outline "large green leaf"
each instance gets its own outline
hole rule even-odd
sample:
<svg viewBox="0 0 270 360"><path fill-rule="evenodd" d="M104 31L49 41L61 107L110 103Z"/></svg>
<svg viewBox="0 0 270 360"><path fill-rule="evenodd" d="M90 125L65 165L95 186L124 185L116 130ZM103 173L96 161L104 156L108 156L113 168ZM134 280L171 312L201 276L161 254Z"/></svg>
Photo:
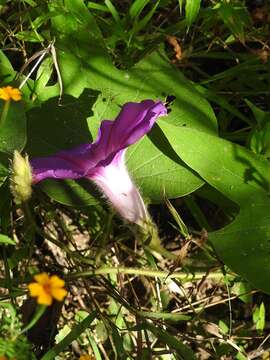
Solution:
<svg viewBox="0 0 270 360"><path fill-rule="evenodd" d="M179 70L172 66L161 50L148 56L130 70L120 70L115 67L108 55L100 32L94 20L82 0L68 0L62 5L62 1L55 1L52 6L63 7L62 15L54 17L52 21L56 38L57 58L63 83L64 92L77 98L86 87L102 91L94 107L94 114L88 121L89 127L94 138L101 120L106 119L112 119L118 114L121 105L129 101L139 101L147 98L164 100L169 96L172 101L171 110L167 118L167 122L180 126L187 125L214 134L216 130L216 120L213 112L207 101L197 92L189 81L181 74ZM202 185L203 181L180 160L168 147L166 143L161 143L159 147L155 146L159 143L159 134L157 129L151 133L151 139L145 139L130 149L128 165L144 194L152 201L156 202L161 201L164 189L168 197L177 197L190 193ZM41 100L50 97L58 87L39 88L39 96ZM42 131L45 137L53 131L50 122L47 122ZM43 145L40 143L40 152L35 146L35 154L40 155L45 153ZM70 136L63 130L57 136L66 138ZM75 137L73 141L79 143L80 139ZM50 190L50 196L55 197L54 192ZM83 123L85 127L85 119L80 119ZM50 116L52 119L54 115L52 111ZM63 145L61 141L56 145ZM41 121L37 115L37 121ZM71 147L70 143L65 146Z"/></svg>
<svg viewBox="0 0 270 360"><path fill-rule="evenodd" d="M211 233L210 238L220 258L230 267L250 281L257 287L269 293L270 289L269 279L270 275L270 205L269 192L270 170L269 163L263 158L238 145L234 144L201 131L189 128L178 128L161 121L160 124L163 132L174 150L184 162L200 175L203 179L241 207L239 214L231 224L218 231Z"/></svg>
<svg viewBox="0 0 270 360"><path fill-rule="evenodd" d="M6 153L12 153L15 149L22 150L26 142L26 119L24 109L22 104L20 103L11 102L8 109L7 114L0 124L0 151ZM0 112L2 115L4 111L5 113L4 107L8 105L1 100L0 108Z"/></svg>
<svg viewBox="0 0 270 360"><path fill-rule="evenodd" d="M216 132L216 120L213 112L207 101L197 92L189 81L182 75L178 69L171 65L163 53L157 52L145 58L136 66L129 71L117 69L113 64L104 45L102 36L94 20L82 0L66 0L63 9L63 15L53 17L53 28L56 34L57 57L65 92L76 97L80 95L85 87L102 91L103 97L99 99L103 104L106 100L104 116L112 119L115 114L115 107L111 110L110 105L121 105L128 101L138 101L149 97L164 100L168 96L176 97L173 103L169 121L180 125L187 124L211 132ZM60 7L61 2L56 1Z"/></svg>
<svg viewBox="0 0 270 360"><path fill-rule="evenodd" d="M8 83L14 80L16 73L13 69L13 68L8 59L2 51L0 51L0 78L1 84L4 83Z"/></svg>
<svg viewBox="0 0 270 360"><path fill-rule="evenodd" d="M91 108L96 99L98 93L95 91L88 90L83 92L78 99L68 95L63 96L61 106L58 102L58 98L53 98L44 103L41 107L34 108L27 112L28 120L28 141L26 150L32 157L51 155L60 150L73 147L78 144L91 142L92 138L88 128L86 118L92 114ZM70 205L91 205L97 203L91 194L93 190L88 181L82 181L78 182L72 181L60 181L48 180L41 183L42 188L53 198L62 203Z"/></svg>
<svg viewBox="0 0 270 360"><path fill-rule="evenodd" d="M169 143L164 138L160 136L159 128L156 125L149 136L144 138L143 140L129 149L127 156L128 162L128 166L133 177L140 188L144 196L152 203L164 201L164 194L169 198L174 198L188 194L199 188L204 182L192 171L186 165L172 150Z"/></svg>

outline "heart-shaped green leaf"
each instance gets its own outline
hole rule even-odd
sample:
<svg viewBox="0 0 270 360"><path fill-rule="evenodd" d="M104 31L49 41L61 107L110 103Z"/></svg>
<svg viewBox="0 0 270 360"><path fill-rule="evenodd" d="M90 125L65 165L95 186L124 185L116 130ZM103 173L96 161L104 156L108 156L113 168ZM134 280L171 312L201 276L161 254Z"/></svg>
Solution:
<svg viewBox="0 0 270 360"><path fill-rule="evenodd" d="M11 154L15 150L22 150L26 142L26 121L25 112L22 104L13 102L4 102L0 100L0 117L1 119L0 124L0 151L6 153Z"/></svg>
<svg viewBox="0 0 270 360"><path fill-rule="evenodd" d="M28 141L26 150L31 157L52 155L60 150L71 148L79 144L91 142L92 138L88 128L86 118L92 114L92 107L97 98L98 92L87 90L77 99L71 96L64 96L60 106L57 98L53 98L44 103L41 107L34 108L27 112L28 120ZM96 201L91 194L93 190L88 181L82 181L78 182L72 181L66 181L47 180L41 183L41 185L44 191L50 196L61 203L69 205L80 205L84 206L96 204Z"/></svg>
<svg viewBox="0 0 270 360"><path fill-rule="evenodd" d="M270 293L270 286L269 282L270 272L270 205L269 192L270 170L269 163L262 157L256 155L243 147L194 129L188 128L178 128L161 121L160 123L162 130L173 148L180 158L207 182L240 206L240 213L231 224L218 231L210 233L210 238L219 256L227 265L250 281L257 287Z"/></svg>
<svg viewBox="0 0 270 360"><path fill-rule="evenodd" d="M53 6L63 6L63 13L53 18L53 27L56 33L57 58L65 92L75 97L79 96L86 87L102 92L94 106L94 115L88 119L89 128L94 138L101 121L105 119L114 119L120 110L120 106L129 101L140 101L147 98L164 100L168 98L171 102L169 114L167 118L168 122L178 126L187 125L214 134L216 130L216 120L213 112L207 101L196 91L192 85L176 68L171 65L162 52L157 52L147 57L130 70L120 70L115 67L108 55L99 30L94 20L82 0L71 0L62 5L62 1L56 1ZM130 148L128 156L128 165L135 179L145 195L154 203L163 199L164 190L168 197L177 197L190 193L202 185L203 181L192 171L172 152L167 149L165 143L160 143L158 130L154 130L151 135L151 139L146 139ZM42 134L46 139L53 131L56 135L50 139L50 154L53 147L60 149L68 148L80 143L85 134L79 134L81 130L85 132L86 119L78 118L76 134L72 140L68 140L70 136L63 125L60 131L55 130L54 121L55 112L51 106L49 118L53 121L46 120L46 126L42 125ZM36 125L44 116L41 109L32 112L29 127L29 150L32 155L48 155L48 146L44 146L44 141L33 150L33 144L36 140L31 127ZM38 87L40 98L44 99L53 93L52 87L42 89ZM55 196L51 181L46 190L51 196L59 200L59 195ZM56 193L60 194L61 182L58 182L58 189ZM74 99L74 107L78 106ZM58 113L58 121L62 120ZM65 144L60 138L65 138ZM74 116L71 112L69 118Z"/></svg>

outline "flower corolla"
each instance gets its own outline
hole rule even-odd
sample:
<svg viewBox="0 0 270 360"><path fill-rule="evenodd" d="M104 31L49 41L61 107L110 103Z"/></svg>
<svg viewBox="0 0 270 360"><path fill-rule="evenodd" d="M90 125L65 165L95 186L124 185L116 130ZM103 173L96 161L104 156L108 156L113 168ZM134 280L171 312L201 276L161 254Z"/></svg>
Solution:
<svg viewBox="0 0 270 360"><path fill-rule="evenodd" d="M51 277L46 273L41 273L34 276L35 282L29 284L28 287L31 297L37 297L37 304L43 305L50 306L54 299L58 301L63 301L68 292L64 288L65 282L56 275L52 275Z"/></svg>
<svg viewBox="0 0 270 360"><path fill-rule="evenodd" d="M83 144L69 150L61 151L52 156L41 158L35 158L30 161L33 172L33 181L36 183L44 179L50 178L63 179L72 179L87 178L93 181L104 193L123 218L140 225L147 221L148 215L145 205L137 188L133 183L126 167L124 158L127 147L135 143L151 130L157 118L167 114L166 108L161 101L145 100L139 103L130 102L125 104L117 117L114 121L107 120L103 120L100 127L96 141L89 144Z"/></svg>

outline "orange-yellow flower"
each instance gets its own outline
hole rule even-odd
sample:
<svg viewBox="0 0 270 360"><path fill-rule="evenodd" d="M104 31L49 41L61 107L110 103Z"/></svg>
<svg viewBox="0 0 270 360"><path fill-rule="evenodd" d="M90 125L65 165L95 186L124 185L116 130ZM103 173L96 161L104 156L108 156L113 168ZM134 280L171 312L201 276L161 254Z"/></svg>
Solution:
<svg viewBox="0 0 270 360"><path fill-rule="evenodd" d="M93 360L96 358L91 355L86 354L82 354L82 356L81 354L79 360Z"/></svg>
<svg viewBox="0 0 270 360"><path fill-rule="evenodd" d="M0 99L7 101L12 100L17 101L21 100L22 96L20 90L16 88L14 88L10 86L8 86L0 88Z"/></svg>
<svg viewBox="0 0 270 360"><path fill-rule="evenodd" d="M51 277L46 273L41 273L34 276L35 282L29 284L28 287L31 297L37 297L37 303L44 305L51 305L54 299L58 301L62 301L67 294L67 291L63 288L65 284L64 280L60 279L57 275L52 275Z"/></svg>

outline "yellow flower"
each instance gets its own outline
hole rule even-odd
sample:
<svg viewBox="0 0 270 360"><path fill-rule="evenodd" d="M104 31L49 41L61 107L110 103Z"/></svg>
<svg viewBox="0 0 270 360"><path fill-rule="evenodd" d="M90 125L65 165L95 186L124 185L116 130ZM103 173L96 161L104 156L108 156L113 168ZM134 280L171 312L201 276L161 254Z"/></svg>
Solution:
<svg viewBox="0 0 270 360"><path fill-rule="evenodd" d="M20 101L22 97L21 94L20 90L16 88L14 88L10 86L8 86L0 88L0 99L4 100L5 101L13 100L16 101Z"/></svg>
<svg viewBox="0 0 270 360"><path fill-rule="evenodd" d="M86 354L82 354L82 356L81 354L79 360L94 360L95 358L91 355Z"/></svg>
<svg viewBox="0 0 270 360"><path fill-rule="evenodd" d="M37 303L50 306L55 298L58 301L62 301L67 294L67 291L63 288L65 284L64 280L60 279L57 275L52 275L51 277L46 273L41 273L34 276L36 282L28 284L28 288L30 292L30 297L37 297Z"/></svg>

